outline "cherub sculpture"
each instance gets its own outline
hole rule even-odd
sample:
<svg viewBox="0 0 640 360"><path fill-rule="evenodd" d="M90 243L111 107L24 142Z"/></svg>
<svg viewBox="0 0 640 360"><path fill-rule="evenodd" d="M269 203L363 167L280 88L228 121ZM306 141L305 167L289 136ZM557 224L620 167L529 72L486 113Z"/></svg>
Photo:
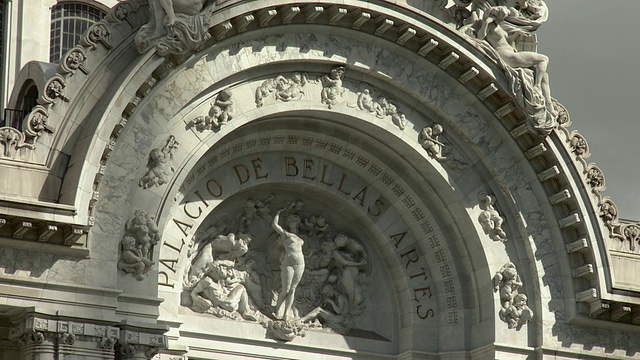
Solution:
<svg viewBox="0 0 640 360"><path fill-rule="evenodd" d="M165 145L161 148L154 149L150 152L147 167L148 169L144 176L139 180L139 186L147 189L153 186L159 186L168 182L175 171L172 162L175 150L177 149L179 144L172 134L167 140Z"/></svg>
<svg viewBox="0 0 640 360"><path fill-rule="evenodd" d="M482 211L479 216L478 219L484 231L492 240L504 242L507 241L506 234L502 228L504 220L499 214L493 205L494 200L490 195L484 194L480 194L480 207Z"/></svg>

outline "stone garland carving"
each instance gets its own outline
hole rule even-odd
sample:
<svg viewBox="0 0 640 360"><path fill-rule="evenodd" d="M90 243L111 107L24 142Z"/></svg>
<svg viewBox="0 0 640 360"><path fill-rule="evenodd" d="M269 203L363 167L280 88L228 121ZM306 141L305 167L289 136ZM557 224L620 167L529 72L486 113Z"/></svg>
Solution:
<svg viewBox="0 0 640 360"><path fill-rule="evenodd" d="M508 324L509 329L519 329L530 320L534 315L532 311L527 305L527 296L518 291L523 285L517 272L515 265L511 261L502 267L495 275L492 280L494 287L494 291L499 292L501 305L501 309L498 314L501 320Z"/></svg>
<svg viewBox="0 0 640 360"><path fill-rule="evenodd" d="M203 43L212 37L209 32L210 17L216 7L215 3L204 0L174 0L170 1L160 0L151 0L149 4L149 22L141 27L135 37L135 42L139 53L143 53L155 47L160 56L175 55L180 55L196 49Z"/></svg>
<svg viewBox="0 0 640 360"><path fill-rule="evenodd" d="M189 268L185 274L184 287L189 294L190 303L183 304L197 312L235 319L261 322L272 338L288 341L298 336L304 336L308 328L322 328L345 334L366 310L366 292L369 282L368 252L360 242L343 234L335 233L321 214L309 215L304 212L304 201L294 201L274 212L270 209L274 199L273 195L262 200L247 199L240 216L231 216L234 220L231 224L211 226L213 230L194 246Z"/></svg>
<svg viewBox="0 0 640 360"><path fill-rule="evenodd" d="M227 89L220 92L211 106L206 116L198 116L189 123L188 127L195 127L197 131L202 132L206 130L212 130L216 131L233 119L234 113L234 108L231 91Z"/></svg>
<svg viewBox="0 0 640 360"><path fill-rule="evenodd" d="M537 38L534 31L548 19L548 8L543 0L524 1L520 0L479 0L477 1L457 1L447 8L448 1L433 1L431 9L431 13L473 39L481 50L498 63L505 73L511 85L510 91L518 103L526 112L528 125L531 131L541 136L546 136L557 126L559 110L556 101L551 98L548 75L546 71L549 60L547 56L537 53Z"/></svg>
<svg viewBox="0 0 640 360"><path fill-rule="evenodd" d="M171 178L175 171L173 167L173 162L174 154L179 145L174 136L172 134L166 141L165 145L160 148L156 148L151 151L149 155L148 162L146 166L148 170L145 174L139 181L139 186L145 189L155 186L160 186L168 182Z"/></svg>
<svg viewBox="0 0 640 360"><path fill-rule="evenodd" d="M256 107L261 107L263 104L263 99L273 94L274 98L286 102L302 99L305 94L303 87L308 83L307 75L300 73L293 73L289 80L282 75L279 75L274 78L265 80L255 92L255 99Z"/></svg>
<svg viewBox="0 0 640 360"><path fill-rule="evenodd" d="M486 235L487 235L494 241L506 242L507 240L506 234L502 227L504 220L500 215L493 205L495 201L493 197L485 193L479 193L479 205L482 210L478 218L479 221Z"/></svg>
<svg viewBox="0 0 640 360"><path fill-rule="evenodd" d="M154 218L142 210L136 210L133 217L126 223L124 236L121 242L121 255L118 264L119 269L134 275L137 280L143 280L144 277L155 263L150 258L150 253L152 246L157 244L160 239L160 233Z"/></svg>

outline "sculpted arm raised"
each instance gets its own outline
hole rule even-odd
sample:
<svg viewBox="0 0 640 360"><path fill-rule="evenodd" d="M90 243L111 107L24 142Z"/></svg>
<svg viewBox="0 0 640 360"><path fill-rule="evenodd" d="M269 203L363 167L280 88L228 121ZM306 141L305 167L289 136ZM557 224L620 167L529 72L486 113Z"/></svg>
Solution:
<svg viewBox="0 0 640 360"><path fill-rule="evenodd" d="M281 209L277 210L273 218L272 222L272 226L275 231L279 234L285 236L286 234L285 230L279 225L280 213L286 209L284 208Z"/></svg>

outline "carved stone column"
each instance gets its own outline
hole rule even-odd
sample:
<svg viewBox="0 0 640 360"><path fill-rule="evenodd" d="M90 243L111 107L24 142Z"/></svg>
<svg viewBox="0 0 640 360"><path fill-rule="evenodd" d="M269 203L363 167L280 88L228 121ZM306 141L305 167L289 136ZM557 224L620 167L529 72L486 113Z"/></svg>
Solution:
<svg viewBox="0 0 640 360"><path fill-rule="evenodd" d="M14 340L20 344L20 349L21 357L26 360L56 360L55 349L55 336L51 333L36 331L31 330L22 334Z"/></svg>

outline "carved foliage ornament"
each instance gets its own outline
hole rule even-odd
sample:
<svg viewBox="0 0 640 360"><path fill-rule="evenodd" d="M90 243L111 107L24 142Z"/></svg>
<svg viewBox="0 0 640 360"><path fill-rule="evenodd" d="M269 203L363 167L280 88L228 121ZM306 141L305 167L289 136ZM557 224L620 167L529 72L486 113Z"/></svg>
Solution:
<svg viewBox="0 0 640 360"><path fill-rule="evenodd" d="M21 147L20 145L24 144L24 134L16 129L8 127L0 128L0 144L2 144L4 148L2 156L8 158L13 156L13 150Z"/></svg>
<svg viewBox="0 0 640 360"><path fill-rule="evenodd" d="M190 302L183 304L195 312L206 313L238 320L255 321L262 323L273 338L288 341L303 335L309 327L322 328L344 333L354 326L366 309L366 292L369 286L369 268L367 251L360 241L339 233L335 233L322 214L305 213L303 201L293 201L273 212L272 206L275 201L273 195L260 200L248 199L240 216L229 216L237 221L230 224L213 224L213 231L203 236L194 244L190 264L185 274L184 287L190 294Z"/></svg>
<svg viewBox="0 0 640 360"><path fill-rule="evenodd" d="M593 191L597 191L600 192L606 190L605 183L605 178L603 173L595 164L590 164L586 171L586 178L587 184L591 186Z"/></svg>

